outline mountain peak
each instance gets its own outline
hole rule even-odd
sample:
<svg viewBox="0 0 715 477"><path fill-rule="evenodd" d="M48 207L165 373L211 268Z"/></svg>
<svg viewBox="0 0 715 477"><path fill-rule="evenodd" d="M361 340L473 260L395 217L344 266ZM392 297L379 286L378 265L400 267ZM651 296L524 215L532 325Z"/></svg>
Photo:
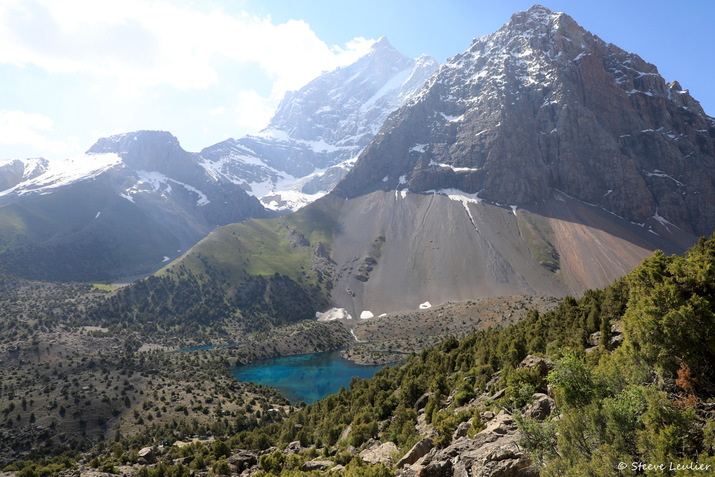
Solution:
<svg viewBox="0 0 715 477"><path fill-rule="evenodd" d="M191 155L181 147L177 138L167 131L158 131L143 130L119 134L99 139L86 153L93 154L114 153L121 157L124 164L135 170L156 171L168 174L172 173L189 177L194 173L197 166Z"/></svg>
<svg viewBox="0 0 715 477"><path fill-rule="evenodd" d="M394 48L389 41L386 36L382 36L371 46L371 50L373 51L381 49L394 49Z"/></svg>
<svg viewBox="0 0 715 477"><path fill-rule="evenodd" d="M559 16L564 14L560 12L554 12L548 8L539 4L535 4L524 12L519 12L512 16L512 17L520 15L526 15L532 18L542 21L547 20L554 16Z"/></svg>
<svg viewBox="0 0 715 477"><path fill-rule="evenodd" d="M148 143L167 145L172 149L181 148L178 139L169 132L165 131L142 130L118 134L98 139L96 143L86 152L89 154L114 153L121 155L129 154L139 148L143 148Z"/></svg>
<svg viewBox="0 0 715 477"><path fill-rule="evenodd" d="M349 198L378 189L408 189L413 192L455 190L500 204L537 204L549 200L555 190L640 224L662 218L688 231L708 235L715 226L715 207L704 207L696 198L715 195L714 187L700 176L715 177L711 120L679 84L667 86L654 65L591 34L565 13L555 13L539 5L514 15L499 31L475 40L467 51L450 59L400 113L391 116L342 183L335 190Z"/></svg>

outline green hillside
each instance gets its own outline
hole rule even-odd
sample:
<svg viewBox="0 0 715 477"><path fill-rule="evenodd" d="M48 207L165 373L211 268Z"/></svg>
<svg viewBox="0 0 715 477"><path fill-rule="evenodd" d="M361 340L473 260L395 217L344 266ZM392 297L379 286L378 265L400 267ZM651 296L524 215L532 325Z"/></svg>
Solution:
<svg viewBox="0 0 715 477"><path fill-rule="evenodd" d="M540 314L532 310L524 320L507 328L474 333L461 340L449 339L438 346L412 355L403 365L382 369L373 379L352 381L349 388L290 414L280 421L227 437L224 454L196 448L178 465L163 464L162 472L187 472L193 459L201 458L201 466L220 470L222 459L241 449L285 448L290 442L299 441L304 451L292 457L277 450L260 458L261 475L319 475L314 471L301 470L306 461L319 456L329 464L347 466L346 475L394 475L395 469L382 464L368 465L345 449L391 442L398 448L393 463L423 437L419 429L434 429L434 448L445 449L455 442L455 429L463 422L470 423L465 435L473 437L484 428L481 416L505 411L519 424L520 442L541 476L680 475L705 475L692 465L715 467L715 421L712 416L715 375L715 236L702 240L682 258L657 252L627 276L605 289L589 291L579 300L567 296L556 310ZM530 401L549 389L557 407L545 418L526 417ZM529 354L550 365L545 368L519 365ZM654 467L632 470L632 463L651 463ZM598 346L592 345L595 332L601 332ZM416 405L419 398L428 397L426 404ZM106 455L103 462L112 463L112 455ZM440 470L433 461L430 473ZM623 339L611 339L614 332ZM160 475L146 469L146 475Z"/></svg>
<svg viewBox="0 0 715 477"><path fill-rule="evenodd" d="M116 195L106 195L106 185L101 181L90 181L79 187L59 190L49 195L41 195L0 207L0 260L4 272L25 278L55 281L80 281L107 280L115 277L111 274L112 270L134 270L138 273L158 267L167 251L179 248L178 240L130 202Z"/></svg>
<svg viewBox="0 0 715 477"><path fill-rule="evenodd" d="M315 312L324 310L328 306L332 280L332 267L321 247L330 247L335 222L325 211L326 207L312 207L281 218L251 220L218 228L183 256L152 276L119 290L111 299L89 312L88 321L117 330L123 329L138 330L150 334L174 333L192 337L199 342L236 339L246 331L252 332L315 317Z"/></svg>

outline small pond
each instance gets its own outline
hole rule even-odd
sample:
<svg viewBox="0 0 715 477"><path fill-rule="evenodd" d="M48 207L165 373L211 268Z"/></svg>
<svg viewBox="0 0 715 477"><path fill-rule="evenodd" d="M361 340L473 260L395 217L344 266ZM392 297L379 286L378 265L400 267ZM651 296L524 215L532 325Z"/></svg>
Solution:
<svg viewBox="0 0 715 477"><path fill-rule="evenodd" d="M358 365L342 358L339 350L331 352L283 357L262 360L245 366L236 367L231 369L233 376L240 381L257 383L277 388L292 403L303 401L309 404L321 398L339 391L342 386L347 387L352 377L369 378L384 366L368 366Z"/></svg>

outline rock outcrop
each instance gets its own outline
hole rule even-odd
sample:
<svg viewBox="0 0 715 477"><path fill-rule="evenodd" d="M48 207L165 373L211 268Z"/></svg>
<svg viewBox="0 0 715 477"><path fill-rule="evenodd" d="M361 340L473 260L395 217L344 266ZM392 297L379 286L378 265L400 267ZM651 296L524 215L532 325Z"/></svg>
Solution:
<svg viewBox="0 0 715 477"><path fill-rule="evenodd" d="M392 465L392 453L396 452L399 448L392 442L388 441L388 442L378 445L373 446L360 452L360 457L366 462L375 464L376 463L382 463L388 465Z"/></svg>
<svg viewBox="0 0 715 477"><path fill-rule="evenodd" d="M520 438L515 420L504 411L500 411L488 425L472 439L465 437L460 437L443 449L424 454L424 456L410 465L406 465L398 474L404 477L421 476L478 476L482 477L539 476L538 470L533 467L530 459L522 447L517 444Z"/></svg>

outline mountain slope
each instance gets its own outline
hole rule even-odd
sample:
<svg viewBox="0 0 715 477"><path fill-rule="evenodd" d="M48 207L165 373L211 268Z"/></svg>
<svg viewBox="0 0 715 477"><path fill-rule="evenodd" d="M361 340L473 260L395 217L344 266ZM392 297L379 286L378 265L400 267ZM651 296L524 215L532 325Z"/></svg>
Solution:
<svg viewBox="0 0 715 477"><path fill-rule="evenodd" d="M163 132L140 131L101 139L83 156L62 161L16 161L0 166L0 176L9 187L0 192L0 250L4 271L27 278L49 280L105 280L123 276L149 273L194 244L218 225L236 222L252 216L265 217L270 215L255 198L250 197L239 186L207 174L197 155L184 151L173 135Z"/></svg>
<svg viewBox="0 0 715 477"><path fill-rule="evenodd" d="M405 107L391 117L336 192L348 198L375 190L406 189L415 192L455 188L495 203L520 205L538 203L549 199L555 189L588 203L596 204L630 221L665 220L694 234L707 234L715 228L715 123L677 82L666 84L653 65L602 40L581 28L569 16L537 6L516 15L496 33L476 40L466 52L451 59Z"/></svg>
<svg viewBox="0 0 715 477"><path fill-rule="evenodd" d="M369 53L352 64L323 74L299 90L287 93L267 128L259 134L222 142L201 151L206 167L244 186L253 195L260 198L265 205L274 209L295 209L326 193L345 175L360 152L370 141L390 113L406 102L438 67L436 60L426 56L415 59L407 58L395 50L384 37L374 44Z"/></svg>
<svg viewBox="0 0 715 477"><path fill-rule="evenodd" d="M331 194L305 208L294 216L320 211L332 220L332 235L322 243L332 263L331 305L344 308L354 317L417 309L421 305L491 296L523 294L565 295L605 286L629 271L656 249L680 253L695 242L697 234L713 230L712 185L715 181L715 127L695 101L674 83L667 87L652 65L586 32L569 17L538 6L516 15L498 32L475 41L468 51L445 64L406 105L390 116L353 168ZM205 243L199 243L191 252L203 254Z"/></svg>

